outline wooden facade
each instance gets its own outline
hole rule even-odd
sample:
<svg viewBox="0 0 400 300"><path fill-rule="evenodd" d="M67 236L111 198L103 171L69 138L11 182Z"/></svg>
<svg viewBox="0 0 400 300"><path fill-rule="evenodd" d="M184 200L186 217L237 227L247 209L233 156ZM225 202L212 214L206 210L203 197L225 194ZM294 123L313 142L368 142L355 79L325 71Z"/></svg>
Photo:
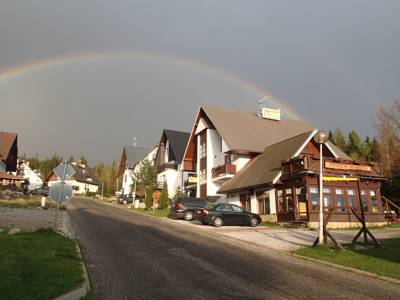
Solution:
<svg viewBox="0 0 400 300"><path fill-rule="evenodd" d="M324 208L326 212L333 210L331 222L358 222L351 210L360 211L360 205L364 210L367 222L385 222L380 191L382 176L382 169L380 165L339 159L335 159L329 152L324 153L324 165L323 169L324 179L323 191L324 195ZM319 156L312 149L312 142L305 149L301 156L282 162L282 174L280 180L274 185L275 189L277 216L279 222L299 221L318 222L319 202Z"/></svg>

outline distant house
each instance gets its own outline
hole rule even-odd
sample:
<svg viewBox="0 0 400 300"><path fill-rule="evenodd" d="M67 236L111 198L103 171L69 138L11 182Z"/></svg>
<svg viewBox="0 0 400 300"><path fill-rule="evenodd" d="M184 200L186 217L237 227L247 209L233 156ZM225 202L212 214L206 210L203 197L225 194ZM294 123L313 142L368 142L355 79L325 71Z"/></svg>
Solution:
<svg viewBox="0 0 400 300"><path fill-rule="evenodd" d="M3 186L19 188L25 181L23 177L16 175L17 168L18 150L18 137L16 133L4 132L0 132L0 185Z"/></svg>
<svg viewBox="0 0 400 300"><path fill-rule="evenodd" d="M305 132L309 132L313 127L304 121L285 119L274 120L253 112L244 112L228 108L204 105L198 111L183 158L183 170L197 173L197 196L207 198L238 203L240 199L227 199L225 194L218 193L221 186L227 181L231 179L248 163L255 157L263 153L265 147Z"/></svg>
<svg viewBox="0 0 400 300"><path fill-rule="evenodd" d="M17 174L25 179L25 183L27 184L27 190L33 190L37 188L42 187L43 183L43 181L40 173L35 170L32 170L32 169L29 164L29 161L19 160L18 161L18 169Z"/></svg>
<svg viewBox="0 0 400 300"><path fill-rule="evenodd" d="M4 132L0 132L0 172L14 172L17 170L18 148L18 137L16 133Z"/></svg>
<svg viewBox="0 0 400 300"><path fill-rule="evenodd" d="M154 163L157 148L153 149L149 149L140 147L128 146L124 146L120 161L119 168L119 177L122 177L121 194L124 195L131 195L133 191L134 178L133 176L138 170L140 166L140 162L147 158L150 162Z"/></svg>
<svg viewBox="0 0 400 300"><path fill-rule="evenodd" d="M319 197L318 177L319 173L319 146L313 139L318 130L313 130L282 141L266 147L263 153L255 158L243 168L231 179L223 183L217 193L226 194L229 201L233 201L250 211L261 214L265 220L283 222L306 222L311 227L318 227ZM350 209L356 210L360 208L359 196L364 209L366 220L370 225L380 225L385 222L380 191L380 185L383 178L381 165L374 163L353 161L332 143L328 142L323 146L324 166L324 207L326 211L333 210L329 225L331 227L346 227L360 225Z"/></svg>
<svg viewBox="0 0 400 300"><path fill-rule="evenodd" d="M71 177L64 181L73 187L74 193L79 194L85 194L86 192L97 193L101 185L99 181L95 176L91 168L83 164L79 162L72 162L71 164L74 169L76 173ZM61 181L53 172L53 170L48 176L46 180L47 185L50 187L54 184Z"/></svg>
<svg viewBox="0 0 400 300"><path fill-rule="evenodd" d="M171 198L175 195L176 191L179 187L186 190L190 189L189 177L196 178L196 174L184 171L182 168L182 161L184 153L190 134L189 132L185 132L170 130L163 130L163 132L158 147L157 156L156 154L155 164L157 168L157 181L160 186L161 187L165 181L168 187L168 193ZM195 187L192 191L195 197Z"/></svg>

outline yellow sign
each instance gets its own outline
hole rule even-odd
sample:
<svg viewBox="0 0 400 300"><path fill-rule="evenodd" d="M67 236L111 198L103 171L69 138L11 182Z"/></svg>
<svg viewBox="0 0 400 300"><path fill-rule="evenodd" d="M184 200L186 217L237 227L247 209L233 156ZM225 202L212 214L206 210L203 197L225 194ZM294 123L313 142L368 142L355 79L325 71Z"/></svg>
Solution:
<svg viewBox="0 0 400 300"><path fill-rule="evenodd" d="M188 183L190 183L194 184L198 182L198 178L194 176L190 176L189 178L188 176Z"/></svg>
<svg viewBox="0 0 400 300"><path fill-rule="evenodd" d="M281 113L280 109L264 108L262 108L261 112L262 118L263 118L280 121L281 119Z"/></svg>
<svg viewBox="0 0 400 300"><path fill-rule="evenodd" d="M325 162L325 166L326 168L342 170L353 171L360 171L371 172L371 166L361 165L346 164L340 163L329 162Z"/></svg>
<svg viewBox="0 0 400 300"><path fill-rule="evenodd" d="M356 181L360 180L358 178L350 177L336 177L324 176L323 179L325 181Z"/></svg>

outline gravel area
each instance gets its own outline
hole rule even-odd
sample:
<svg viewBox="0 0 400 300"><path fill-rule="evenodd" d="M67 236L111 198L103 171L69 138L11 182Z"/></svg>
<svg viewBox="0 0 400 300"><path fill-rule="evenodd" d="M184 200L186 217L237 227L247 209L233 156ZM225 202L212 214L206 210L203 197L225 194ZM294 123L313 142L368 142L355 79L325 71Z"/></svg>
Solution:
<svg viewBox="0 0 400 300"><path fill-rule="evenodd" d="M46 210L39 208L32 209L14 208L0 207L0 228L7 229L15 228L19 228L25 231L33 231L42 228L51 228L54 222L55 210L53 209ZM60 210L59 212L56 230L68 236L73 237L72 229L68 213L66 210Z"/></svg>

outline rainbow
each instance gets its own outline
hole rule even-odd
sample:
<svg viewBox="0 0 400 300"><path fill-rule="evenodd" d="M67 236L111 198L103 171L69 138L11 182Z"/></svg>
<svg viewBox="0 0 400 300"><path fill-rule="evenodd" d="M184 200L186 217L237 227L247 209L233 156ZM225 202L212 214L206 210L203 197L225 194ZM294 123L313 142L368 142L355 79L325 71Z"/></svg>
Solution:
<svg viewBox="0 0 400 300"><path fill-rule="evenodd" d="M155 53L125 52L90 52L82 54L75 54L42 60L38 60L27 64L10 68L0 72L0 86L6 82L34 73L44 71L53 68L67 65L100 61L112 59L134 59L164 62L172 63L178 65L191 68L196 71L205 72L223 79L251 92L260 99L268 98L269 102L281 108L289 117L297 119L304 119L283 101L278 99L265 90L240 78L212 66L194 61L186 59L175 57L171 55L163 55Z"/></svg>

